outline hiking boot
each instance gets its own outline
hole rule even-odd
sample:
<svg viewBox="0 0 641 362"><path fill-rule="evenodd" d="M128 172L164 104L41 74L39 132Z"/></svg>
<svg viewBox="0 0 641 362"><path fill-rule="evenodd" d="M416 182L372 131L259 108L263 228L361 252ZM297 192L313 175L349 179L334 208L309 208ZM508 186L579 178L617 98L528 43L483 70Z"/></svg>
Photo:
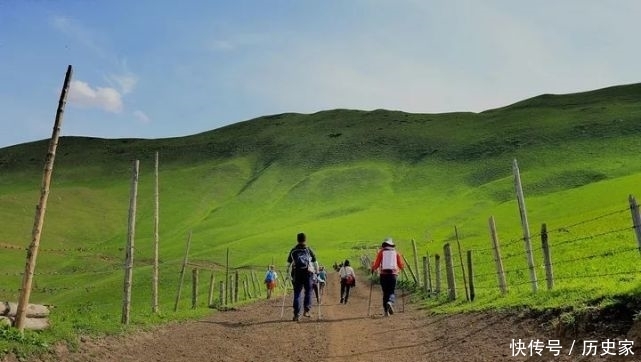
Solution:
<svg viewBox="0 0 641 362"><path fill-rule="evenodd" d="M394 313L393 303L388 301L387 304L387 312L390 314L388 315L393 315Z"/></svg>
<svg viewBox="0 0 641 362"><path fill-rule="evenodd" d="M303 314L304 317L311 317L310 313L309 311L305 311Z"/></svg>
<svg viewBox="0 0 641 362"><path fill-rule="evenodd" d="M293 321L297 322L300 321L300 314L296 314L295 316L294 314Z"/></svg>
<svg viewBox="0 0 641 362"><path fill-rule="evenodd" d="M339 303L342 304L344 303L344 299L342 298L341 298Z"/></svg>

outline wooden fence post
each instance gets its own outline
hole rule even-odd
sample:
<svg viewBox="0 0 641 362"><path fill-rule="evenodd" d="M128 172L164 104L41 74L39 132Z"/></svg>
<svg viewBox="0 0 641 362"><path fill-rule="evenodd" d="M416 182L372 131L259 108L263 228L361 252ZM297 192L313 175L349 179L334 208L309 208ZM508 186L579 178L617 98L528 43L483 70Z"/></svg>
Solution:
<svg viewBox="0 0 641 362"><path fill-rule="evenodd" d="M634 196L630 194L629 197L629 201L632 219L634 229L637 240L639 251L641 254L641 216L638 205Z"/></svg>
<svg viewBox="0 0 641 362"><path fill-rule="evenodd" d="M27 258L16 313L15 326L23 334L26 317L26 312L30 297L40 241L45 215L57 146L69 87L73 72L72 66L70 64L67 69L60 96L52 133L43 171L43 175L39 200L36 209L32 231L32 237L27 254Z"/></svg>
<svg viewBox="0 0 641 362"><path fill-rule="evenodd" d="M234 304L234 277L233 275L229 275L228 284L228 291L227 291L229 302L230 304Z"/></svg>
<svg viewBox="0 0 641 362"><path fill-rule="evenodd" d="M475 291L474 274L472 258L472 250L467 250L467 259L468 271L469 283L470 301L473 301L475 297Z"/></svg>
<svg viewBox="0 0 641 362"><path fill-rule="evenodd" d="M500 249L500 245L497 232L496 227L495 221L492 215L489 220L489 225L490 231L493 247L493 252L497 273L499 288L502 294L507 294L507 286L503 266Z"/></svg>
<svg viewBox="0 0 641 362"><path fill-rule="evenodd" d="M421 287L420 268L419 270L418 255L417 250L416 243L414 239L411 239L412 248L413 252L413 258L416 274L415 282L417 287Z"/></svg>
<svg viewBox="0 0 641 362"><path fill-rule="evenodd" d="M139 171L139 160L135 160L133 164L132 179L131 190L130 194L129 221L126 252L125 270L123 300L121 323L124 324L128 324L130 319L131 289L132 291L133 275L134 247L137 201L137 194Z"/></svg>
<svg viewBox="0 0 641 362"><path fill-rule="evenodd" d="M464 287L467 301L470 301L467 284L465 270L462 255L458 231L457 227L455 225L455 234L457 242L459 258L462 272L462 278L464 283Z"/></svg>
<svg viewBox="0 0 641 362"><path fill-rule="evenodd" d="M154 249L154 256L152 276L152 313L158 313L159 311L158 293L159 273L159 152L155 151L155 163L154 176L155 180L154 187Z"/></svg>
<svg viewBox="0 0 641 362"><path fill-rule="evenodd" d="M227 284L227 288L228 288L225 293L225 300L224 305L228 305L228 302L234 302L231 300L232 296L231 291L231 287L229 271L229 248L227 248L226 253L225 275L225 281Z"/></svg>
<svg viewBox="0 0 641 362"><path fill-rule="evenodd" d="M435 292L437 295L440 294L441 290L441 279L442 281L441 274L440 256L439 254L435 254L434 256L435 260L435 275L436 281Z"/></svg>
<svg viewBox="0 0 641 362"><path fill-rule="evenodd" d="M429 261L428 256L424 256L422 257L423 269L424 291L426 294L430 292L431 292L431 282L429 276Z"/></svg>
<svg viewBox="0 0 641 362"><path fill-rule="evenodd" d="M211 273L209 286L208 299L208 304L206 305L211 306L213 303L214 294L215 278L214 271L212 269Z"/></svg>
<svg viewBox="0 0 641 362"><path fill-rule="evenodd" d="M199 272L198 268L193 268L192 271L192 309L196 309L198 304L198 296Z"/></svg>
<svg viewBox="0 0 641 362"><path fill-rule="evenodd" d="M182 288L186 266L188 262L188 258L191 240L192 232L191 230L188 235L187 244L185 253L180 273L178 289L174 307L174 312L177 311L178 305L181 295Z"/></svg>
<svg viewBox="0 0 641 362"><path fill-rule="evenodd" d="M535 267L534 266L534 260L531 243L531 239L525 202L522 187L520 176L520 173L516 159L513 160L513 167L515 186L520 215L523 231L523 236L524 244L532 289L535 294L538 289L538 284Z"/></svg>
<svg viewBox="0 0 641 362"><path fill-rule="evenodd" d="M544 259L544 263L546 275L547 289L552 290L554 286L553 272L551 255L549 247L548 238L547 228L545 223L543 223L541 229L541 234L542 250Z"/></svg>
<svg viewBox="0 0 641 362"><path fill-rule="evenodd" d="M456 299L457 295L455 279L453 261L450 244L446 243L443 248L445 260L446 268L446 275L448 290L448 300L452 301Z"/></svg>
<svg viewBox="0 0 641 362"><path fill-rule="evenodd" d="M249 287L249 278L247 274L245 276L245 282L247 285L247 294L246 298L253 299L253 297L251 291Z"/></svg>
<svg viewBox="0 0 641 362"><path fill-rule="evenodd" d="M226 287L225 282L221 281L219 283L219 298L220 304L221 306L226 305L226 295L225 290L226 292Z"/></svg>
<svg viewBox="0 0 641 362"><path fill-rule="evenodd" d="M260 287L260 283L254 270L251 271L252 284L254 289L254 294L257 296L255 297L260 297L261 295Z"/></svg>
<svg viewBox="0 0 641 362"><path fill-rule="evenodd" d="M239 286L239 282L240 280L239 275L239 271L237 270L235 271L234 282L234 302L236 303L238 302Z"/></svg>

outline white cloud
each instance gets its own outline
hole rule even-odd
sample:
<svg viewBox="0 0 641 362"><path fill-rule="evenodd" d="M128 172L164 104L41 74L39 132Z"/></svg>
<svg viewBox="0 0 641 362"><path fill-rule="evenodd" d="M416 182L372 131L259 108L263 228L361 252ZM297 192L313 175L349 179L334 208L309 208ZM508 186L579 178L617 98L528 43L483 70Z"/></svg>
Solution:
<svg viewBox="0 0 641 362"><path fill-rule="evenodd" d="M145 113L140 110L137 110L133 112L134 117L139 121L146 124L149 123L151 123L151 119Z"/></svg>
<svg viewBox="0 0 641 362"><path fill-rule="evenodd" d="M131 73L127 73L120 75L110 75L106 77L107 80L111 85L119 88L122 94L127 94L131 93L137 84L138 80L138 77Z"/></svg>
<svg viewBox="0 0 641 362"><path fill-rule="evenodd" d="M122 96L116 89L107 87L100 87L92 88L88 83L77 80L71 81L69 96L70 103L87 108L97 108L114 113L118 113L122 111L123 107Z"/></svg>

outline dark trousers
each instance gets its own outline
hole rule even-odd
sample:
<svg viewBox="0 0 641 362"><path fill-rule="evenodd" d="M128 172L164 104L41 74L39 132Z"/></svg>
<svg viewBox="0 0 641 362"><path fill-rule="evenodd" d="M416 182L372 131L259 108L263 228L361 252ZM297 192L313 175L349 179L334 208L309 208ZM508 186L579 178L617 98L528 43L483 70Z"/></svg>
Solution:
<svg viewBox="0 0 641 362"><path fill-rule="evenodd" d="M380 274L380 282L383 294L383 308L386 309L387 307L387 302L395 303L395 291L397 279L397 275L391 274Z"/></svg>
<svg viewBox="0 0 641 362"><path fill-rule="evenodd" d="M341 280L341 284L340 282L341 288L341 302L346 303L347 303L348 300L351 287L352 286L347 285L344 280Z"/></svg>
<svg viewBox="0 0 641 362"><path fill-rule="evenodd" d="M293 282L293 290L294 294L293 301L293 307L294 315L299 315L301 311L301 307L300 302L301 293L304 289L304 311L308 311L311 309L312 293L312 274L306 271L295 271L292 276Z"/></svg>

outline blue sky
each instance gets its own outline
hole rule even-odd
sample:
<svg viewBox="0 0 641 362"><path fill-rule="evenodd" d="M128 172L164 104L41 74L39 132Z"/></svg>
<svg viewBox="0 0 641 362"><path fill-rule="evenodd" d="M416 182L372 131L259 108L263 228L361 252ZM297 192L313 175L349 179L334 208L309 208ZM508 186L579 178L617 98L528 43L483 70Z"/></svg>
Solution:
<svg viewBox="0 0 641 362"><path fill-rule="evenodd" d="M344 108L369 110L381 108L426 113L457 111L479 111L502 106L543 93L569 93L641 81L640 1L567 0L563 1L355 0L237 0L233 1L69 0L0 0L0 148L50 137L61 85L67 65L74 65L73 83L61 134L107 138L163 138L194 134L263 115L287 112L311 113L325 109Z"/></svg>

